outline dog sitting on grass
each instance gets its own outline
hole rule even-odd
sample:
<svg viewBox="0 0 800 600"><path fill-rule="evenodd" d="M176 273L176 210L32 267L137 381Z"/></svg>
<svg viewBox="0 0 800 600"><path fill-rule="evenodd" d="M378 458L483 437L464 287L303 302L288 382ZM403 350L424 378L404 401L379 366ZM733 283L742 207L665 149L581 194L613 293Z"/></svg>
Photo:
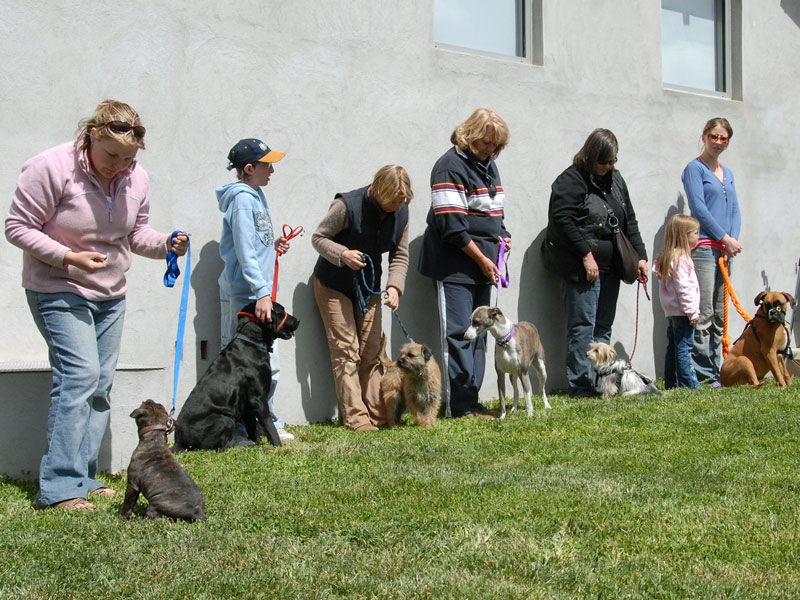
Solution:
<svg viewBox="0 0 800 600"><path fill-rule="evenodd" d="M380 396L387 415L387 427L391 428L400 423L401 417L406 408L412 415L417 425L430 428L435 427L438 413L441 403L441 375L439 367L430 348L421 344L410 342L402 346L398 360L394 362L389 359L386 353L386 336L383 334L379 357L380 362L387 369L380 383Z"/></svg>
<svg viewBox="0 0 800 600"><path fill-rule="evenodd" d="M139 442L132 455L127 474L127 486L123 503L120 509L120 514L129 520L140 493L150 502L145 515L149 518L166 517L185 520L190 522L207 519L204 513L204 495L192 478L176 460L167 445L168 421L168 413L162 405L152 400L145 400L130 416L135 419L138 428Z"/></svg>
<svg viewBox="0 0 800 600"><path fill-rule="evenodd" d="M600 342L592 342L587 353L588 360L594 367L603 399L613 396L630 396L644 394L661 395L661 393L651 380L633 369L627 361L617 358L616 351L610 345Z"/></svg>

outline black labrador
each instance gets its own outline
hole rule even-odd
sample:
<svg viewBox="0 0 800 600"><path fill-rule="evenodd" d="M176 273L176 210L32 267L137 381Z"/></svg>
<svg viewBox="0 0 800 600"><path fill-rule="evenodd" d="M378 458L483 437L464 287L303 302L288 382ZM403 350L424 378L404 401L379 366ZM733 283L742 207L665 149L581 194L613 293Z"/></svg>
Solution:
<svg viewBox="0 0 800 600"><path fill-rule="evenodd" d="M162 405L152 400L146 400L129 415L135 419L138 428L139 442L132 455L127 472L127 485L123 504L120 509L120 514L129 519L140 495L144 495L149 503L146 513L147 518L167 517L174 519L182 519L190 522L207 519L204 513L204 495L193 479L176 460L167 446L168 420L168 413Z"/></svg>
<svg viewBox="0 0 800 600"><path fill-rule="evenodd" d="M299 325L299 320L287 313L281 304L273 301L271 322L262 323L254 316L256 303L252 302L240 311L236 335L209 366L183 405L176 422L174 452L190 449L215 449L221 452L230 446L236 423L243 422L249 438L257 444L262 428L272 446L281 446L281 442L268 410L267 402L272 376L268 355L276 338L290 339Z"/></svg>

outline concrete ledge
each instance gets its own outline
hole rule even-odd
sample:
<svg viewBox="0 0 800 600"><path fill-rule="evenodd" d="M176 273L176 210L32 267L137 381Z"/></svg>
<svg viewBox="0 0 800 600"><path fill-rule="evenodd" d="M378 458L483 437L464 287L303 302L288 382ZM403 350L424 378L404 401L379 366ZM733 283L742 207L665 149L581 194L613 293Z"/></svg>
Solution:
<svg viewBox="0 0 800 600"><path fill-rule="evenodd" d="M38 478L39 463L46 447L47 423L49 408L49 396L52 382L49 364L37 362L0 362L0 472L14 479L33 480ZM98 466L101 471L115 473L127 467L132 452L138 442L136 424L128 415L144 400L150 398L160 402L169 410L171 406L172 387L166 368L149 366L119 364L111 394L111 411L109 428L106 432L99 455Z"/></svg>
<svg viewBox="0 0 800 600"><path fill-rule="evenodd" d="M51 370L48 362L42 361L7 361L5 362L0 362L0 373L14 373L37 372L48 372ZM163 370L164 367L118 363L116 371L140 371Z"/></svg>

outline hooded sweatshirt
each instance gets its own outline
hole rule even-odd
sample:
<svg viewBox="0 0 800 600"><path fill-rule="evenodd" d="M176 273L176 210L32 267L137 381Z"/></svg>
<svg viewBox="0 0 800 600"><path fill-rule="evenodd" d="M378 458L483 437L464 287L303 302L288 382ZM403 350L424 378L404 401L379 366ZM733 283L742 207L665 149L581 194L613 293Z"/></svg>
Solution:
<svg viewBox="0 0 800 600"><path fill-rule="evenodd" d="M216 191L220 211L224 213L223 226L220 242L220 255L225 264L224 268L218 280L221 292L245 300L257 300L272 293L276 252L273 224L263 191L254 189L246 183L237 182L219 187Z"/></svg>
<svg viewBox="0 0 800 600"><path fill-rule="evenodd" d="M136 163L118 174L111 183L111 194L108 198L90 169L86 152L77 149L74 141L48 149L24 163L5 226L7 240L23 250L22 286L29 290L42 293L70 292L92 301L103 301L123 297L127 289L126 272L131 265L131 252L154 259L166 257L170 235L153 230L149 225L150 196L148 174ZM75 252L90 251L99 252L108 256L108 265L91 273L64 263L65 254L70 250Z"/></svg>

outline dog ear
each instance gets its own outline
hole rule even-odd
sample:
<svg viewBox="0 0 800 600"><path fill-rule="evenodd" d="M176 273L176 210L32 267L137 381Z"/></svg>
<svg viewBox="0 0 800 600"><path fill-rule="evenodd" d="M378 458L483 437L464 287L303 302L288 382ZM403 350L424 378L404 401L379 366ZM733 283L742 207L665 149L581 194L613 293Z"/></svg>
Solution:
<svg viewBox="0 0 800 600"><path fill-rule="evenodd" d="M763 297L769 292L765 291L762 291L755 297L754 302L755 305L758 306L762 303L763 299Z"/></svg>
<svg viewBox="0 0 800 600"><path fill-rule="evenodd" d="M502 311L499 308L495 307L490 307L488 311L488 316L493 320L502 315Z"/></svg>
<svg viewBox="0 0 800 600"><path fill-rule="evenodd" d="M789 303L792 308L794 308L796 304L796 301L794 297L790 294L786 292L782 292L783 295Z"/></svg>
<svg viewBox="0 0 800 600"><path fill-rule="evenodd" d="M425 362L429 361L432 357L433 355L432 351L428 346L424 345L422 345L423 359L424 357Z"/></svg>
<svg viewBox="0 0 800 600"><path fill-rule="evenodd" d="M140 416L146 415L147 413L146 409L144 408L144 404L134 410L129 416L134 419Z"/></svg>

